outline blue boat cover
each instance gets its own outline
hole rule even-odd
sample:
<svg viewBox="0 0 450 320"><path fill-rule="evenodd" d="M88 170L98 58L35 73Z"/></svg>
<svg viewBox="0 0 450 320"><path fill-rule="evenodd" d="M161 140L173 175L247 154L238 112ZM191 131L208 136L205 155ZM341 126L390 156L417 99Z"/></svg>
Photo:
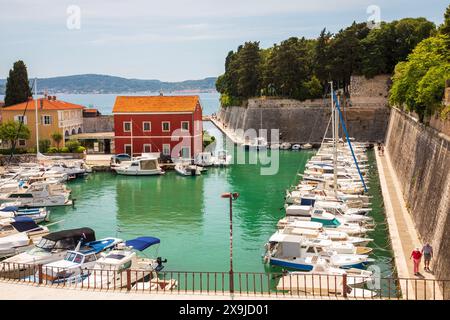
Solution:
<svg viewBox="0 0 450 320"><path fill-rule="evenodd" d="M86 253L90 253L95 252L93 253L98 253L106 249L112 245L115 241L115 239L104 239L102 240L93 241L85 243L84 243L80 249L81 252Z"/></svg>
<svg viewBox="0 0 450 320"><path fill-rule="evenodd" d="M32 218L28 217L15 217L14 220L14 222L11 222L11 224L17 231L22 232L27 231L32 229L41 230L37 224L36 224Z"/></svg>
<svg viewBox="0 0 450 320"><path fill-rule="evenodd" d="M160 239L153 237L139 237L134 239L128 240L125 242L126 246L130 246L137 250L142 251L153 245L160 243Z"/></svg>
<svg viewBox="0 0 450 320"><path fill-rule="evenodd" d="M20 209L16 206L7 206L1 209L0 210L0 211L5 212L14 212L19 210Z"/></svg>

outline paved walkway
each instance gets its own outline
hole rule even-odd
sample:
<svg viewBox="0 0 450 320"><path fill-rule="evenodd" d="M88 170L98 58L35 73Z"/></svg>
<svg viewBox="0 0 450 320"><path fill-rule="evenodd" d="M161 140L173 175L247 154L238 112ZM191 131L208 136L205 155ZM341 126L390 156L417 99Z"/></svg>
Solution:
<svg viewBox="0 0 450 320"><path fill-rule="evenodd" d="M410 258L411 251L418 245L421 249L422 243L418 235L410 214L408 211L401 192L401 187L391 163L388 152L381 156L375 150L378 170L382 191L386 215L388 223L397 272L399 278L416 279L418 280L400 280L400 284L404 299L442 299L442 294L437 284L432 281L426 281L423 279L435 279L433 275L423 270L423 260L421 265L420 276L414 276L413 267L413 262Z"/></svg>
<svg viewBox="0 0 450 320"><path fill-rule="evenodd" d="M212 117L211 116L209 120L221 131L235 144L242 144L242 138L236 136L236 134L231 130L225 127L222 122L221 122L216 118Z"/></svg>

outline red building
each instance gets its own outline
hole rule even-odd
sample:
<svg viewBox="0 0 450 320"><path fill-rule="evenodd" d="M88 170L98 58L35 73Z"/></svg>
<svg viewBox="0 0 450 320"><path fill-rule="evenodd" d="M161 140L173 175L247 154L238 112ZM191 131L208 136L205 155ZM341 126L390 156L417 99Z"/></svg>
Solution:
<svg viewBox="0 0 450 320"><path fill-rule="evenodd" d="M165 156L191 158L197 153L202 151L203 132L202 123L202 108L198 96L118 96L113 107L115 138L115 154L124 153L138 155L144 152L160 152Z"/></svg>

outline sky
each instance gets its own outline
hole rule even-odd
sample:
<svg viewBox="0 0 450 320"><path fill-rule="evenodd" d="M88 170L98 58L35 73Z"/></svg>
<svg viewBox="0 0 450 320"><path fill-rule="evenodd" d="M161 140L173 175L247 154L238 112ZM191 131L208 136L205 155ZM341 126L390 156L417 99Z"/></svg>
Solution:
<svg viewBox="0 0 450 320"><path fill-rule="evenodd" d="M224 70L224 61L227 53L246 41L260 41L260 46L265 48L292 36L316 38L324 27L334 33L355 21L364 23L374 13L367 8L374 5L378 7L381 20L390 21L408 17L424 17L438 24L442 23L444 10L450 2L443 0L239 0L74 0L0 0L0 78L5 79L14 61L21 59L27 64L29 77L47 77L89 73L106 74L131 78L177 81L220 75Z"/></svg>

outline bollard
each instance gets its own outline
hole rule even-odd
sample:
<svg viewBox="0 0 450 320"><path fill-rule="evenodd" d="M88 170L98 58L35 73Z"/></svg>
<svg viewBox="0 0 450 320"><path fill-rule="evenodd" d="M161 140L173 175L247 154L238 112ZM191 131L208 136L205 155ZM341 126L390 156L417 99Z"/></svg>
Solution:
<svg viewBox="0 0 450 320"><path fill-rule="evenodd" d="M343 288L342 287L343 291L343 297L346 298L347 298L347 274L343 274L343 280L342 284Z"/></svg>
<svg viewBox="0 0 450 320"><path fill-rule="evenodd" d="M127 291L130 291L131 289L131 270L129 269L126 270L127 278Z"/></svg>
<svg viewBox="0 0 450 320"><path fill-rule="evenodd" d="M44 265L40 264L38 266L38 283L41 284L43 283L43 266Z"/></svg>

